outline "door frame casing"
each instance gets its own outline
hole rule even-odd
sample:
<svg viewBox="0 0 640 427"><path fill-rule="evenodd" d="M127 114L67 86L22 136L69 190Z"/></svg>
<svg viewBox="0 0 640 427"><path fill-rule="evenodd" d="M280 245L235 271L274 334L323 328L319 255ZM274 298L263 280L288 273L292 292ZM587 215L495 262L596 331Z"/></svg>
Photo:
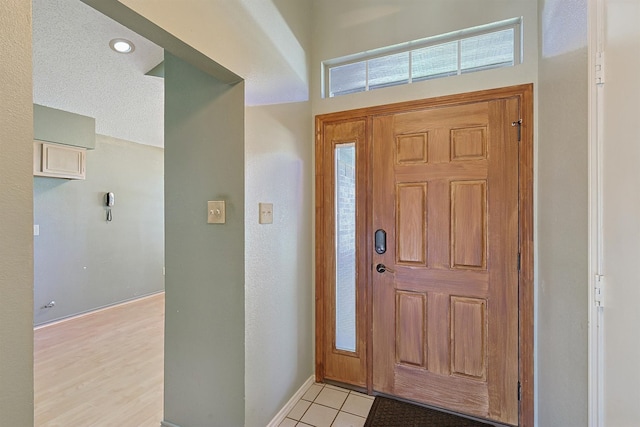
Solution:
<svg viewBox="0 0 640 427"><path fill-rule="evenodd" d="M467 104L491 100L518 97L520 102L521 136L519 155L519 241L520 263L518 299L519 305L519 380L521 386L519 420L519 426L534 426L534 229L533 206L534 158L533 145L533 83L507 87L371 107L320 115L316 116L315 144L316 162L315 180L316 214L316 276L316 381L324 381L325 328L327 303L325 287L334 284L325 272L326 231L322 226L325 213L323 208L324 192L323 180L324 174L322 160L324 150L323 127L329 123L366 118L369 126L374 116L402 112ZM372 312L365 307L364 312L366 327L367 391L373 394L372 375L373 370L372 355ZM372 148L371 133L367 131L365 158L357 160L357 167L364 167L370 170ZM371 269L364 272L366 285L360 291L364 292L367 306L371 306L372 299L371 284ZM364 193L368 208L365 217L370 218L371 207L372 181L369 175ZM372 225L369 220L365 227L367 246L372 249ZM362 255L367 257L366 265L371 265L372 253L366 249Z"/></svg>

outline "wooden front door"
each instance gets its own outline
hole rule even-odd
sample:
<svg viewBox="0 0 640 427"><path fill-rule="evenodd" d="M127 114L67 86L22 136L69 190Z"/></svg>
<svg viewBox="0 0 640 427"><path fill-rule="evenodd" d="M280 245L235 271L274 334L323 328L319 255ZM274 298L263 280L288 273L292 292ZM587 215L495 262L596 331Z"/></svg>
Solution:
<svg viewBox="0 0 640 427"><path fill-rule="evenodd" d="M384 254L373 253L373 264L376 268L372 278L373 310L373 390L380 392L513 425L518 424L518 267L519 262L518 211L518 128L511 125L519 119L519 99L511 98L373 117L372 148L373 152L372 189L373 229L386 231L387 249Z"/></svg>
<svg viewBox="0 0 640 427"><path fill-rule="evenodd" d="M352 385L373 394L381 393L510 425L533 426L533 183L532 84L329 114L316 117L316 380ZM343 282L340 256L356 258ZM352 182L345 193L356 200L342 207L341 181ZM352 324L346 346L339 337L345 318ZM346 317L338 314L343 299L352 307ZM343 238L349 240L350 256L342 256ZM352 164L342 164L342 151L346 151ZM343 213L356 224L341 220ZM344 237L342 230L353 230Z"/></svg>

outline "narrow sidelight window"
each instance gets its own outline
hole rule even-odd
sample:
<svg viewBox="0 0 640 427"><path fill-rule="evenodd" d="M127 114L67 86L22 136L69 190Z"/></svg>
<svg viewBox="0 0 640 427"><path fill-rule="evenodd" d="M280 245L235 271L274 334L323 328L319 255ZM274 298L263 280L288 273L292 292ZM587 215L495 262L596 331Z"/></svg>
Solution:
<svg viewBox="0 0 640 427"><path fill-rule="evenodd" d="M336 226L335 235L335 269L336 273L335 288L335 346L337 350L356 352L356 203L356 179L355 166L356 154L354 142L335 145L335 222Z"/></svg>

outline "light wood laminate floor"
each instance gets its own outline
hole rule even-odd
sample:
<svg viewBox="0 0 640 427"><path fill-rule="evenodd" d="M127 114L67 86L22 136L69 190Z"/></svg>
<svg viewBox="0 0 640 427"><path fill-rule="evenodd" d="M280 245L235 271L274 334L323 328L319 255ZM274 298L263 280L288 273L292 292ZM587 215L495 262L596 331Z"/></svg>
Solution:
<svg viewBox="0 0 640 427"><path fill-rule="evenodd" d="M34 385L35 427L87 427L91 426L110 427L158 427L162 418L163 394L164 304L164 293L156 295L113 307L35 330L34 369Z"/></svg>

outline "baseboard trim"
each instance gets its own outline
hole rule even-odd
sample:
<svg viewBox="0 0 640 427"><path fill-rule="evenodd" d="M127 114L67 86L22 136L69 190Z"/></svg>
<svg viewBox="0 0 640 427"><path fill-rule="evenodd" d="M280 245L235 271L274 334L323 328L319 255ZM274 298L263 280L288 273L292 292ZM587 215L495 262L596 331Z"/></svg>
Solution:
<svg viewBox="0 0 640 427"><path fill-rule="evenodd" d="M126 300L120 301L93 309L63 317L39 324L35 325L33 329L36 330L55 325L87 316L116 307L125 305L149 298L151 298L159 295L165 293L165 290L162 290L139 296L136 296Z"/></svg>
<svg viewBox="0 0 640 427"><path fill-rule="evenodd" d="M315 375L311 375L303 384L284 406L267 425L266 427L278 427L286 417L287 414L292 410L295 405L302 397L306 392L315 382ZM173 427L172 425L167 427Z"/></svg>
<svg viewBox="0 0 640 427"><path fill-rule="evenodd" d="M292 410L295 405L302 397L306 392L315 382L315 375L310 376L284 406L267 425L266 427L278 427L286 417L287 414ZM163 427L180 427L179 425L166 421L161 421L160 426Z"/></svg>

